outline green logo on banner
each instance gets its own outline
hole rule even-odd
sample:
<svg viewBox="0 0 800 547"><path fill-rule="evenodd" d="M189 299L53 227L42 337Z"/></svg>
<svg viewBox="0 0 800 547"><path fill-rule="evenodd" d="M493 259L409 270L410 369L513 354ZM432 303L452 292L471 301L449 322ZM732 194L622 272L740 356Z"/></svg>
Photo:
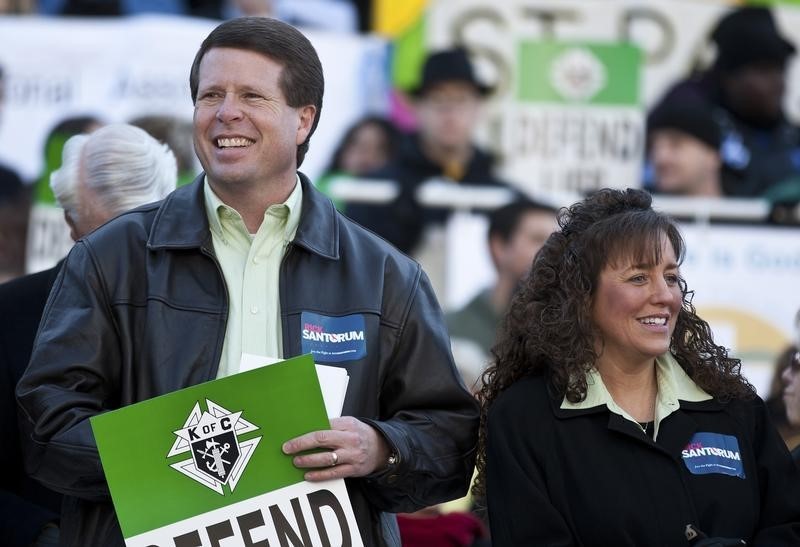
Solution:
<svg viewBox="0 0 800 547"><path fill-rule="evenodd" d="M639 96L640 50L634 46L626 44L569 43L548 41L529 41L519 44L519 76L517 93L519 101L542 103L608 105L637 105Z"/></svg>

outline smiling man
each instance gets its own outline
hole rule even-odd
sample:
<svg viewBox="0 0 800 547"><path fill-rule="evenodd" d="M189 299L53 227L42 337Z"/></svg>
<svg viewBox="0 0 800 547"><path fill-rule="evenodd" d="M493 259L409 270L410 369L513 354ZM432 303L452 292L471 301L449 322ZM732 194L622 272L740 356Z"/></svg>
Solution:
<svg viewBox="0 0 800 547"><path fill-rule="evenodd" d="M24 418L21 425L29 445L28 469L40 480L68 495L63 514L62 541L65 545L123 545L89 423L92 415L237 372L242 352L282 358L312 352L316 361L346 368L350 377L342 418L331 419L331 429L285 440L283 450L311 481L345 478L365 545L400 545L393 512L406 512L464 495L472 472L478 408L457 377L440 309L421 267L344 216L298 171L321 112L324 83L320 61L310 42L294 28L273 19L252 17L232 20L219 25L201 45L191 69L195 148L204 170L195 182L174 192L162 202L127 213L77 243L64 264L42 322L30 366L17 391ZM344 340L353 351L344 356L335 346ZM303 336L304 331L331 336Z"/></svg>

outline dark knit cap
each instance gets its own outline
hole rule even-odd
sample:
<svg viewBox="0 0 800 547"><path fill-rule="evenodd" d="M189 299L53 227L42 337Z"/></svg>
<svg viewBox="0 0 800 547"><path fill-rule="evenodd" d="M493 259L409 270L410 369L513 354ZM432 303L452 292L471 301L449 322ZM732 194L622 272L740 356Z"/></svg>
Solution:
<svg viewBox="0 0 800 547"><path fill-rule="evenodd" d="M718 49L715 65L718 69L730 71L758 62L771 62L782 63L796 52L795 46L779 33L771 11L767 7L755 6L748 6L731 11L719 21L711 36Z"/></svg>
<svg viewBox="0 0 800 547"><path fill-rule="evenodd" d="M661 129L669 129L683 132L705 143L713 149L719 149L721 142L721 131L719 126L712 116L708 108L704 108L698 104L685 105L674 102L672 103L665 103L656 108L650 115L648 119L648 136L654 131Z"/></svg>
<svg viewBox="0 0 800 547"><path fill-rule="evenodd" d="M481 82L476 76L467 52L464 48L458 47L451 49L435 52L428 56L424 64L420 81L418 85L408 92L412 95L418 97L422 95L432 87L440 83L456 81L465 82L474 86L480 95L485 96L492 92L492 88Z"/></svg>

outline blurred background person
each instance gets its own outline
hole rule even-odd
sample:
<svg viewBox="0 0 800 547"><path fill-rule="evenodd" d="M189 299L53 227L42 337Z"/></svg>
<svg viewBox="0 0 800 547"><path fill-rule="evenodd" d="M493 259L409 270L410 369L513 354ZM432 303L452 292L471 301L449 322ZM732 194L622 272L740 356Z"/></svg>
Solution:
<svg viewBox="0 0 800 547"><path fill-rule="evenodd" d="M68 231L64 229L63 211L58 207L50 184L51 174L61 166L63 151L66 141L73 136L92 132L104 124L98 117L89 115L63 117L48 132L44 141L41 173L31 185L32 201L29 211L27 231L23 240L25 249L25 270L30 273L50 269L67 254L73 243Z"/></svg>
<svg viewBox="0 0 800 547"><path fill-rule="evenodd" d="M27 227L27 213L29 198L21 178L16 171L5 165L0 164L0 282L7 280L22 274L24 270L24 250L25 234ZM4 101L6 83L3 69L0 65L0 123L2 123L2 113Z"/></svg>
<svg viewBox="0 0 800 547"><path fill-rule="evenodd" d="M522 199L494 210L489 216L488 243L489 253L497 276L494 284L479 293L462 309L445 314L456 363L467 386L472 388L490 359L490 351L496 340L497 330L518 287L530 270L534 257L550 235L557 227L555 209L547 205ZM471 353L467 345L474 345L477 349Z"/></svg>
<svg viewBox="0 0 800 547"><path fill-rule="evenodd" d="M376 171L382 168L394 158L397 152L401 136L399 131L392 122L382 116L374 115L368 115L357 121L347 129L333 153L330 163L316 183L317 188L330 196L330 187L338 179L342 177L360 177ZM346 203L334 198L333 200L339 210L345 212Z"/></svg>
<svg viewBox="0 0 800 547"><path fill-rule="evenodd" d="M487 237L488 251L497 276L494 284L481 291L463 308L447 313L445 317L448 326L455 363L466 386L474 393L479 387L478 380L491 359L491 348L495 344L498 329L515 293L529 272L535 255L557 226L555 208L535 201L521 199L496 209L490 213ZM403 540L420 538L420 544L409 541L408 545L446 545L435 541L443 531L458 526L463 531L461 537L470 538L471 542L462 545L490 545L484 498L474 499L471 493L464 498L449 503L442 507L430 508L416 514L398 517ZM425 544L421 538L434 538Z"/></svg>
<svg viewBox="0 0 800 547"><path fill-rule="evenodd" d="M222 2L218 0L37 0L37 9L40 14L91 17L97 16L102 17L134 15L144 13L154 13L178 15L185 15L197 17L220 18L222 14Z"/></svg>
<svg viewBox="0 0 800 547"><path fill-rule="evenodd" d="M729 357L727 349L714 343L708 324L696 315L679 269L686 248L675 221L651 208L651 196L645 190L604 190L561 212L558 229L536 256L531 273L511 305L480 395L483 416L478 459L479 485L486 488L493 546L546 545L610 546L685 545L703 533L714 536L694 545L736 545L739 538L749 545L787 546L800 544L800 474L752 386L741 376L739 360Z"/></svg>
<svg viewBox="0 0 800 547"><path fill-rule="evenodd" d="M57 171L51 178L51 186L59 204L63 209L66 222L70 226L72 239L76 241L119 214L140 205L161 200L176 187L177 167L175 156L167 145L160 143L140 128L125 124L109 124L88 135L78 135L68 140L69 150L65 144L64 159L72 164L65 172Z"/></svg>
<svg viewBox="0 0 800 547"><path fill-rule="evenodd" d="M787 370L793 365L798 347L795 343L791 343L780 353L775 361L774 372L768 395L765 401L773 422L786 443L788 448L792 450L800 446L800 422L791 422L787 416L787 409L784 399L786 384L784 376Z"/></svg>
<svg viewBox="0 0 800 547"><path fill-rule="evenodd" d="M709 110L692 105L683 105L675 103L668 103L663 105L649 116L647 125L648 143L648 158L647 167L650 178L645 184L654 192L686 196L721 197L723 193L721 181L720 130Z"/></svg>
<svg viewBox="0 0 800 547"><path fill-rule="evenodd" d="M721 130L721 157L723 166L722 191L726 196L754 197L788 196L793 194L800 200L800 131L785 115L783 103L786 87L787 62L796 52L795 46L780 33L769 7L746 6L734 9L722 17L710 35L717 49L716 57L710 69L678 83L668 90L661 102L690 105L710 110Z"/></svg>
<svg viewBox="0 0 800 547"><path fill-rule="evenodd" d="M7 14L29 14L35 12L36 4L36 0L0 0L0 13Z"/></svg>
<svg viewBox="0 0 800 547"><path fill-rule="evenodd" d="M22 189L22 181L18 174L12 169L4 165L0 165L0 199L5 200L15 197ZM3 67L0 65L0 122L2 122L2 113L4 104L6 80Z"/></svg>
<svg viewBox="0 0 800 547"><path fill-rule="evenodd" d="M194 151L192 122L169 115L142 115L129 120L130 124L144 130L151 136L161 143L166 144L176 157L178 174L177 186L182 186L191 182L194 178L199 169Z"/></svg>
<svg viewBox="0 0 800 547"><path fill-rule="evenodd" d="M792 342L781 354L777 362L776 375L780 381L780 389L779 403L771 407L784 411L783 420L776 420L785 427L781 430L796 462L800 465L800 308L794 316L794 338ZM773 383L771 394L777 389L774 381Z"/></svg>
<svg viewBox="0 0 800 547"><path fill-rule="evenodd" d="M163 199L176 186L176 163L172 152L141 129L129 125L115 124L103 127L90 135L82 134L71 137L63 148L63 165L51 174L52 189L70 227L72 239L77 240L124 211L143 204ZM19 278L0 285L0 436L4 441L0 456L0 466L4 471L0 480L0 538L6 547L29 546L41 535L36 545L57 545L60 495L46 489L25 474L20 447L14 390L29 361L34 339L48 295L60 269L60 263L54 268Z"/></svg>
<svg viewBox="0 0 800 547"><path fill-rule="evenodd" d="M245 16L253 16L272 17L276 19L275 0L223 0L223 15L227 18L231 18Z"/></svg>
<svg viewBox="0 0 800 547"><path fill-rule="evenodd" d="M384 168L368 175L373 178L397 181L401 193L394 201L386 205L350 204L347 209L348 216L385 238L403 252L414 254L426 227L443 223L449 215L447 210L420 207L415 194L421 183L434 178L444 179L460 185L507 186L494 175L495 159L472 142L481 115L482 105L493 89L478 80L466 49L456 48L431 53L425 61L419 84L411 92L418 129L403 142L396 157Z"/></svg>
<svg viewBox="0 0 800 547"><path fill-rule="evenodd" d="M800 351L797 345L787 349L788 359L788 364L784 369L781 376L784 383L783 397L782 398L786 411L786 415L788 423L795 428L800 427ZM792 455L796 463L800 466L800 445L795 445Z"/></svg>
<svg viewBox="0 0 800 547"><path fill-rule="evenodd" d="M51 174L58 169L62 164L63 151L67 140L76 135L87 134L103 126L104 122L97 117L92 115L68 116L62 119L51 128L46 137L43 149L43 168L41 173L34 183L34 203L54 204L56 200L51 184Z"/></svg>

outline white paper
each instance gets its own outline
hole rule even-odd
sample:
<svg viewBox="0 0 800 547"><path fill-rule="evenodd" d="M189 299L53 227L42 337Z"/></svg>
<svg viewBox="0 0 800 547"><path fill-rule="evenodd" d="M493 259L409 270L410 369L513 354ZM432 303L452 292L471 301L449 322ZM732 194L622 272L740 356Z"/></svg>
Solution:
<svg viewBox="0 0 800 547"><path fill-rule="evenodd" d="M347 388L349 381L349 377L346 370L342 368L316 364L316 369L325 406L329 419L341 416L343 406ZM244 372L283 361L283 359L252 354L243 353L239 365L239 372Z"/></svg>

